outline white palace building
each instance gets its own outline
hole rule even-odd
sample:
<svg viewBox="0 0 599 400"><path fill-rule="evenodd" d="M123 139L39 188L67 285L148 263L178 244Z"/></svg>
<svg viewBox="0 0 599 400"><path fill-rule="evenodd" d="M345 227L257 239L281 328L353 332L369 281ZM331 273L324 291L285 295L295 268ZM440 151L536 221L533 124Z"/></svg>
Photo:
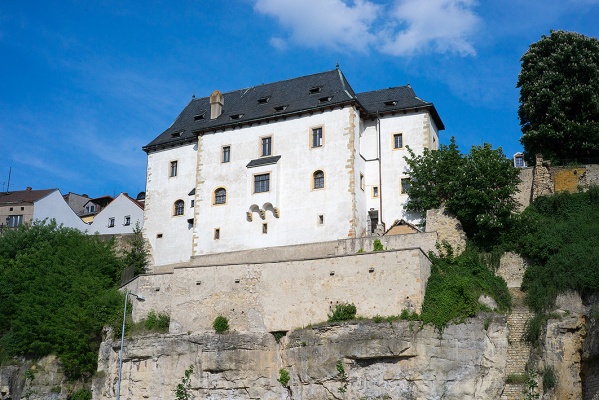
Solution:
<svg viewBox="0 0 599 400"><path fill-rule="evenodd" d="M210 97L193 98L170 127L143 148L148 155L144 226L144 235L150 244L154 267L187 263L192 257L212 254L364 237L383 232L399 219L415 221L404 209L409 178L406 172L406 145L418 155L426 148L438 149L438 133L444 126L433 104L418 98L409 85L356 94L339 68L331 71L222 93L216 89Z"/></svg>

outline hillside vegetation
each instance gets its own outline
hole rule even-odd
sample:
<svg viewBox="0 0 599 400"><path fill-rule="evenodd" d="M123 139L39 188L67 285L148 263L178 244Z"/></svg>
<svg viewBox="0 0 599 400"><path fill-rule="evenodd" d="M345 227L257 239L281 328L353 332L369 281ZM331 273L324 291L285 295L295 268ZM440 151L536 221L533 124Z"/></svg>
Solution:
<svg viewBox="0 0 599 400"><path fill-rule="evenodd" d="M123 264L115 253L113 241L102 241L97 236L86 235L75 229L59 227L53 222L47 224L35 222L32 226L24 225L15 230L6 230L0 238L0 326L0 358L4 361L13 356L38 358L52 353L58 356L66 376L71 379L90 377L96 369L98 351L103 325L122 319L123 298L117 289Z"/></svg>
<svg viewBox="0 0 599 400"><path fill-rule="evenodd" d="M521 215L520 236L516 244L518 251L530 260L531 264L525 272L522 288L527 292L527 304L537 312L546 312L552 308L557 294L570 290L576 291L583 296L599 292L599 269L598 265L599 255L599 187L593 187L584 193L560 193L553 196L538 197Z"/></svg>

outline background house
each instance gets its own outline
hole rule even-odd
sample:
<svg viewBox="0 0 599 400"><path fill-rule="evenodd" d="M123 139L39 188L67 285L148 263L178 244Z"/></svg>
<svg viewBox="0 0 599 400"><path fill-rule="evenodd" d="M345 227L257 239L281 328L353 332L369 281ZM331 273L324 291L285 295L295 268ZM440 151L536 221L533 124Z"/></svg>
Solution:
<svg viewBox="0 0 599 400"><path fill-rule="evenodd" d="M121 193L113 200L99 211L95 216L92 222L88 228L90 233L111 234L130 234L138 223L143 227L143 205L139 202L132 198L126 193Z"/></svg>
<svg viewBox="0 0 599 400"><path fill-rule="evenodd" d="M98 213L109 204L113 201L113 197L107 195L105 196L98 197L88 200L84 205L82 211L78 214L82 220L86 223L91 224Z"/></svg>
<svg viewBox="0 0 599 400"><path fill-rule="evenodd" d="M14 191L6 193L0 193L0 222L4 227L15 228L24 223L29 223L35 220L54 219L63 226L75 228L85 231L88 227L74 212L68 205L58 189L33 190L29 187L23 191Z"/></svg>

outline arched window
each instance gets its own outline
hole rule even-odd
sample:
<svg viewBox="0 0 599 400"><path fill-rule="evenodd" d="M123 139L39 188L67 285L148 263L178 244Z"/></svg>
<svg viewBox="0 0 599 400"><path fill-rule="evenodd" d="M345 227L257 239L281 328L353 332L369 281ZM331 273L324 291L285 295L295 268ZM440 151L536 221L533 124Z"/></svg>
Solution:
<svg viewBox="0 0 599 400"><path fill-rule="evenodd" d="M324 172L320 170L317 171L313 173L313 188L315 189L319 189L324 188Z"/></svg>
<svg viewBox="0 0 599 400"><path fill-rule="evenodd" d="M215 190L214 195L214 203L215 205L222 204L226 204L226 189L222 188L219 188Z"/></svg>
<svg viewBox="0 0 599 400"><path fill-rule="evenodd" d="M185 204L183 200L177 200L174 204L174 215L176 216L183 215L184 213L184 204Z"/></svg>

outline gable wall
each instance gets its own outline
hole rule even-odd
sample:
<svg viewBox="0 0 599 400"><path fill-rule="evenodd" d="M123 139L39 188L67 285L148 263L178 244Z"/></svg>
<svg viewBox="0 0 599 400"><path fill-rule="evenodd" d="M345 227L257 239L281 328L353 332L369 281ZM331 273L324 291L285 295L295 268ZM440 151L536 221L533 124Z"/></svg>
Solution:
<svg viewBox="0 0 599 400"><path fill-rule="evenodd" d="M133 232L137 222L143 227L143 210L136 204L123 194L121 194L97 214L88 230L93 233L97 232L101 234L129 234ZM130 216L130 221L129 225L125 225L125 216ZM114 218L114 226L110 228L109 223L110 218Z"/></svg>
<svg viewBox="0 0 599 400"><path fill-rule="evenodd" d="M60 224L66 227L75 228L85 232L90 227L82 221L68 205L58 189L48 195L34 203L33 214L33 220L55 219L59 225Z"/></svg>
<svg viewBox="0 0 599 400"><path fill-rule="evenodd" d="M191 201L194 197L187 194L195 187L196 180L197 144L188 144L183 146L153 152L148 155L148 161L146 183L146 193L143 230L144 236L150 244L150 250L154 265L161 265L188 261L191 255L192 233L192 227L187 220L193 218L193 208L191 208ZM181 216L174 216L174 202L179 199L185 201L185 214ZM170 162L178 160L178 172L176 177L170 177ZM163 238L157 238L160 233Z"/></svg>

